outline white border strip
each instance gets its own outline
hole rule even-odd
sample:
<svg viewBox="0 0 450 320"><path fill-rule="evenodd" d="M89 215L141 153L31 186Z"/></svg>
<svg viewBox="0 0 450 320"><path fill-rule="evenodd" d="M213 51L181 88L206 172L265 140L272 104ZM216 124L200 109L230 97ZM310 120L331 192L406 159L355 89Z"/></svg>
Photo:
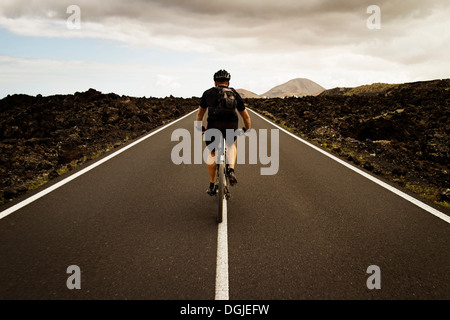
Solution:
<svg viewBox="0 0 450 320"><path fill-rule="evenodd" d="M223 198L223 217L222 222L218 224L218 234L217 251L216 274L215 300L229 300L229 288L228 265L228 250L227 227L227 200Z"/></svg>
<svg viewBox="0 0 450 320"><path fill-rule="evenodd" d="M252 110L248 108L246 108L264 120L296 139L316 150L350 169L359 174L392 192L421 208L425 210L448 223L450 223L450 217L443 213L409 195L376 178L369 174L355 167L331 154L308 142L279 126Z"/></svg>
<svg viewBox="0 0 450 320"><path fill-rule="evenodd" d="M63 180L49 187L34 195L11 207L1 212L0 213L0 219L1 219L18 210L53 191L93 169L134 146L161 131L196 112L198 110L194 110L186 115L158 129L128 145L118 150L112 154L96 162L82 170L69 176Z"/></svg>

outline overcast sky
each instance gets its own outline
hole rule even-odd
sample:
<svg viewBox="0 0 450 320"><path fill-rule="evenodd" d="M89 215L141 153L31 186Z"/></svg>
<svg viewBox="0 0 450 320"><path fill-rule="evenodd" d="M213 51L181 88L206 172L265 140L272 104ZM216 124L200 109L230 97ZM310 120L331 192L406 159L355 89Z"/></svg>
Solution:
<svg viewBox="0 0 450 320"><path fill-rule="evenodd" d="M219 1L209 0L0 0L0 99L8 94L21 93L34 95L69 94L94 88L104 93L114 92L122 95L164 97L170 95L181 97L201 96L204 90L212 86L212 74L219 69L227 69L232 75L231 86L245 89L261 94L278 85L294 78L307 78L327 88L350 87L378 82L397 83L446 78L450 76L450 0L236 0ZM381 15L367 9L372 5L378 6ZM71 11L69 5L76 5L80 10ZM379 22L380 29L372 28Z"/></svg>

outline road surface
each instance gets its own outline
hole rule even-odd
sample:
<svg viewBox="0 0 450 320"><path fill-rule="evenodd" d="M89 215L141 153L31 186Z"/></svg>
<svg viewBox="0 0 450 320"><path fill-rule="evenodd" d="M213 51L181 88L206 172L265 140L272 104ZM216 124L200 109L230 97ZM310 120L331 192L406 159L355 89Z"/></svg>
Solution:
<svg viewBox="0 0 450 320"><path fill-rule="evenodd" d="M232 188L232 197L227 203L226 242L219 244L227 249L225 265L226 284L216 279L219 228L216 222L216 201L205 193L209 182L205 164L173 164L171 150L180 142L171 140L174 130L184 128L193 134L195 112L183 118L66 175L33 192L34 198L23 198L0 208L0 299L64 300L98 299L161 300L216 300L216 287L222 285L229 300L346 300L350 299L367 300L406 299L445 300L450 298L450 233L449 212L442 209L436 214L407 199L274 126L250 111L255 131L267 130L273 152L279 152L279 168L275 175L261 175L261 168L269 166L264 164L239 164L236 169L239 184ZM270 129L279 130L279 146L270 138ZM79 272L67 270L71 266L78 266ZM69 289L69 282L81 287Z"/></svg>

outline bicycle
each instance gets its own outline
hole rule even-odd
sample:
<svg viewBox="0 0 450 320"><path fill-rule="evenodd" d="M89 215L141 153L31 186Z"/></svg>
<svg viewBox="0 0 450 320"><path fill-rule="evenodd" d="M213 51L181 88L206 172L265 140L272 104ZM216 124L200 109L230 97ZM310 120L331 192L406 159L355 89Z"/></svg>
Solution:
<svg viewBox="0 0 450 320"><path fill-rule="evenodd" d="M217 149L217 166L216 189L216 195L218 202L218 209L217 222L220 223L223 221L223 211L225 203L224 200L228 200L231 198L231 194L229 186L231 186L228 173L228 164L226 164L226 156L225 137L222 136L219 142L219 145ZM236 136L241 136L245 134L246 131L244 127L243 129L238 129L234 132Z"/></svg>
<svg viewBox="0 0 450 320"><path fill-rule="evenodd" d="M231 196L230 187L229 189L230 183L228 172L228 164L226 164L226 150L227 150L224 136L222 136L217 147L216 154L217 172L215 184L216 195L218 202L218 211L217 220L220 224L223 220L223 209L225 204L224 199L229 200ZM243 128L235 130L234 134L236 137L244 135L248 130ZM205 134L206 128L202 125L202 134Z"/></svg>

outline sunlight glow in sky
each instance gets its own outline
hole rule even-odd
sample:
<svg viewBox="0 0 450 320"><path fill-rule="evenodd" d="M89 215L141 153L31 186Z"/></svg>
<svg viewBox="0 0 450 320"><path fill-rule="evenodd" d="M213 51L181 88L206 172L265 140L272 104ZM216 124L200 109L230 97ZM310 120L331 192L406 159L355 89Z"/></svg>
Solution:
<svg viewBox="0 0 450 320"><path fill-rule="evenodd" d="M226 5L220 1L192 0L132 0L128 1L114 0L105 1L93 0L1 0L0 5L0 98L17 93L35 95L68 94L93 88L104 93L114 93L133 96L162 97L171 95L181 97L201 96L202 92L213 85L212 74L219 69L226 68L232 74L231 85L261 94L275 86L294 78L307 78L327 88L355 86L379 82L396 83L449 78L450 68L450 4L448 0L379 0L316 1L310 0L229 0ZM380 8L380 29L367 28L367 20L371 17L366 8L375 3ZM74 11L67 12L69 5L76 5L80 10L79 20L74 20Z"/></svg>

